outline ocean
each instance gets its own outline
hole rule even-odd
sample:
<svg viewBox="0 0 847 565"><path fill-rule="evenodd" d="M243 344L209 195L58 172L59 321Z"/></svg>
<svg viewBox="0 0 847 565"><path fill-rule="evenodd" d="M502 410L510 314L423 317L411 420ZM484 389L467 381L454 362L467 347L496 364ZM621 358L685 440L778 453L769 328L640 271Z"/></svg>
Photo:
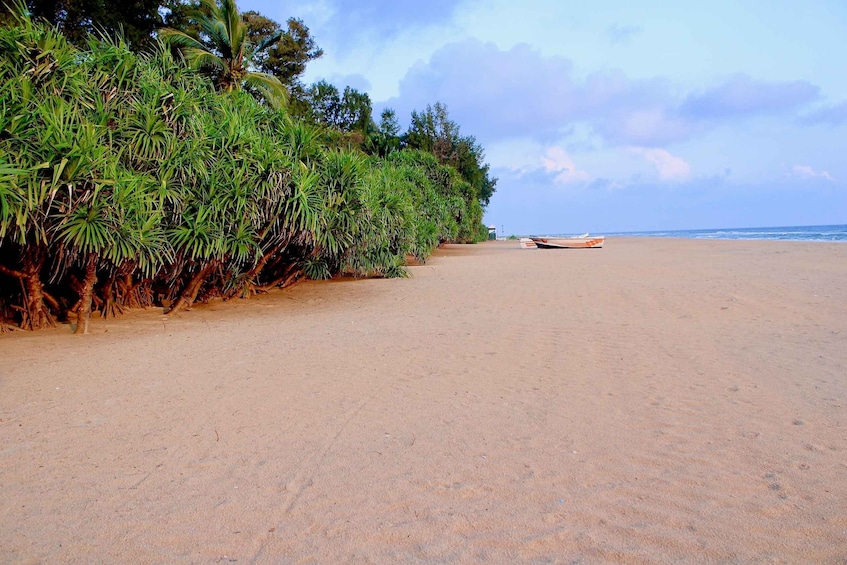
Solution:
<svg viewBox="0 0 847 565"><path fill-rule="evenodd" d="M639 237L659 237L711 239L746 240L773 240L796 241L847 242L847 225L827 225L823 226L801 226L779 227L684 230L643 231L637 232L607 233L603 235L616 236Z"/></svg>

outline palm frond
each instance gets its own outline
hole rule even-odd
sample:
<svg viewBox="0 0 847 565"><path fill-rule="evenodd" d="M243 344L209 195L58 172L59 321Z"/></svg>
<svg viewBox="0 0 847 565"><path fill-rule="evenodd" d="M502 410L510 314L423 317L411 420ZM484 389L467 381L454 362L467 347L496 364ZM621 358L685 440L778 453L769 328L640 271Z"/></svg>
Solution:
<svg viewBox="0 0 847 565"><path fill-rule="evenodd" d="M274 76L266 73L250 72L244 76L244 82L249 86L261 92L266 100L272 107L277 109L285 107L288 102L288 92L284 85Z"/></svg>
<svg viewBox="0 0 847 565"><path fill-rule="evenodd" d="M193 69L213 69L217 71L225 72L227 68L226 62L220 57L215 54L210 52L205 49L199 49L191 47L183 49L183 54L186 60Z"/></svg>
<svg viewBox="0 0 847 565"><path fill-rule="evenodd" d="M253 49L254 53L261 52L265 50L279 41L282 36L282 31L278 31L263 39L256 44Z"/></svg>
<svg viewBox="0 0 847 565"><path fill-rule="evenodd" d="M169 28L163 28L157 31L159 39L166 45L169 45L181 48L192 47L198 49L206 49L206 47L200 40L185 33L185 32Z"/></svg>

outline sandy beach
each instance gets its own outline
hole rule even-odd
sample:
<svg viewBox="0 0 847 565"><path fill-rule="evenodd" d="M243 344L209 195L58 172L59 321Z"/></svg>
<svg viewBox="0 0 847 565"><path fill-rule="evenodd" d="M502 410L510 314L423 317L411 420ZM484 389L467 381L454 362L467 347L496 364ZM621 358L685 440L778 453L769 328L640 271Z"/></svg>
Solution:
<svg viewBox="0 0 847 565"><path fill-rule="evenodd" d="M445 247L407 279L312 282L249 300L213 303L170 318L150 309L105 322L95 317L88 336L72 336L68 325L37 333L0 334L0 561L13 563L845 563L847 548L847 244L609 238L603 250L520 250L516 241Z"/></svg>

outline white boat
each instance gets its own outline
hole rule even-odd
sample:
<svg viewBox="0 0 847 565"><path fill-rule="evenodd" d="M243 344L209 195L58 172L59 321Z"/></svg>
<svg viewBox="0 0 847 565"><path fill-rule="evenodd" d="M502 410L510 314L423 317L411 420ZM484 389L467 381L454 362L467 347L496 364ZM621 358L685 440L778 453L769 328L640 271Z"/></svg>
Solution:
<svg viewBox="0 0 847 565"><path fill-rule="evenodd" d="M533 237L527 238L538 248L546 249L565 248L602 248L605 241L605 236L591 236L587 233L579 236L565 237L553 237L549 236L541 237Z"/></svg>

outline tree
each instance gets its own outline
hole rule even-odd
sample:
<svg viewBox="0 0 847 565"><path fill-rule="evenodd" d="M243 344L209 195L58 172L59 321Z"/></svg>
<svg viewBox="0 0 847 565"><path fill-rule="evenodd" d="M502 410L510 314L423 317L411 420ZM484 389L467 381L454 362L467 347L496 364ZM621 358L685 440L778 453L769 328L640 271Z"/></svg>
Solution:
<svg viewBox="0 0 847 565"><path fill-rule="evenodd" d="M345 88L341 103L342 115L342 129L349 131L357 131L368 133L373 124L372 115L373 111L371 101L367 93L361 92L348 86Z"/></svg>
<svg viewBox="0 0 847 565"><path fill-rule="evenodd" d="M269 38L279 38L269 44L266 50L257 52L254 62L261 71L273 75L290 88L299 82L299 79L305 71L307 63L322 56L324 51L317 46L306 25L300 19L292 18L287 19L287 29L283 31L280 24L254 11L247 11L243 15L251 43L257 45Z"/></svg>
<svg viewBox="0 0 847 565"><path fill-rule="evenodd" d="M387 137L399 139L399 134L401 129L394 110L390 108L385 108L381 114L381 118L379 128L380 132Z"/></svg>
<svg viewBox="0 0 847 565"><path fill-rule="evenodd" d="M246 88L256 91L274 107L283 106L287 100L287 90L277 78L269 74L252 70L256 56L278 40L281 35L275 32L254 45L250 41L247 25L238 10L234 0L202 0L200 9L192 12L192 17L200 31L194 35L171 28L165 28L158 32L163 41L179 49L189 64L194 68L206 70L210 73L218 89L229 92Z"/></svg>
<svg viewBox="0 0 847 565"><path fill-rule="evenodd" d="M162 0L160 11L162 15L162 27L167 27L183 31L192 36L196 36L202 32L195 20L194 16L198 11L202 11L201 0Z"/></svg>
<svg viewBox="0 0 847 565"><path fill-rule="evenodd" d="M345 132L358 131L367 132L372 124L372 105L368 94L346 86L343 95L339 93L338 88L325 81L318 81L309 90L309 99L311 103L313 114L313 119L319 124Z"/></svg>
<svg viewBox="0 0 847 565"><path fill-rule="evenodd" d="M482 205L486 207L495 190L497 180L489 176L490 167L484 162L484 151L473 136L462 136L458 124L449 119L447 106L437 102L434 106L428 105L425 111L419 113L413 111L410 127L404 137L405 147L431 152L441 164L453 166L476 192L477 197Z"/></svg>
<svg viewBox="0 0 847 565"><path fill-rule="evenodd" d="M482 206L487 206L496 189L497 179L490 176L490 166L484 162L484 150L477 142L474 136L465 136L460 138L454 144L454 160L452 164L469 184L476 190L477 196Z"/></svg>
<svg viewBox="0 0 847 565"><path fill-rule="evenodd" d="M341 117L341 100L338 88L324 80L312 84L307 93L307 97L311 107L313 121L324 126L340 129Z"/></svg>
<svg viewBox="0 0 847 565"><path fill-rule="evenodd" d="M401 129L393 109L385 108L381 114L380 122L376 129L373 131L369 141L372 148L372 153L384 158L389 154L399 150L401 145L400 134Z"/></svg>
<svg viewBox="0 0 847 565"><path fill-rule="evenodd" d="M159 9L161 4L160 0L136 0L129 2L122 0L27 0L23 3L34 19L42 19L57 27L71 42L81 44L93 32L102 32L110 36L122 35L133 50L140 50L149 45L152 32L163 24ZM0 12L8 11L4 3L0 3Z"/></svg>

